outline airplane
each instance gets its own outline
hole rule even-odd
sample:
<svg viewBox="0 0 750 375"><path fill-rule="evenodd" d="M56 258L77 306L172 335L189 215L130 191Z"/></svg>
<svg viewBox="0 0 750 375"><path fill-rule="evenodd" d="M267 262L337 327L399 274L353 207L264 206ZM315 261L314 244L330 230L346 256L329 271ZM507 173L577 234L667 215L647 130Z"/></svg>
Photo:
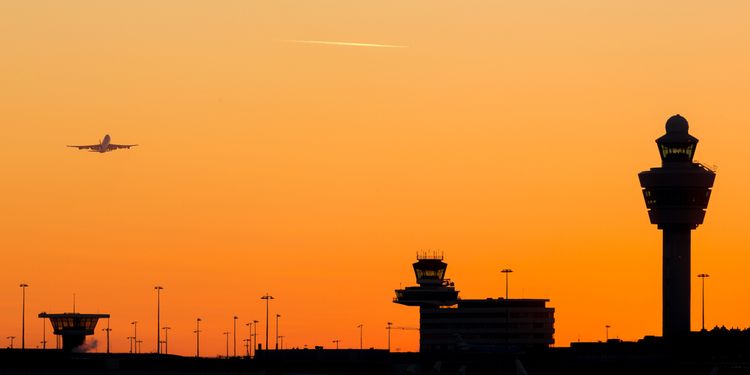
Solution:
<svg viewBox="0 0 750 375"><path fill-rule="evenodd" d="M111 139L110 135L107 134L99 144L91 145L69 145L66 147L74 147L80 150L87 149L91 152L96 152L103 153L108 152L119 149L128 149L132 147L137 146L137 144L122 145L110 143Z"/></svg>

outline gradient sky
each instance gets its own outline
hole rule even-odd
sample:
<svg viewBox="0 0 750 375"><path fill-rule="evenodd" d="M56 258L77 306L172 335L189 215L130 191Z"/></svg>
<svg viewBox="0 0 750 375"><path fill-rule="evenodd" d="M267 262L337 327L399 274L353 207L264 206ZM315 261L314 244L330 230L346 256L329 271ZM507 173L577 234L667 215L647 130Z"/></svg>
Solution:
<svg viewBox="0 0 750 375"><path fill-rule="evenodd" d="M750 84L750 4L745 1L521 1L349 0L197 1L1 0L0 5L0 124L2 131L0 201L0 337L20 336L21 282L28 283L27 346L35 347L41 339L40 311L70 311L75 292L78 311L112 313L112 350L127 351L132 321L137 319L144 352L155 350L155 285L162 285L162 323L170 326L170 352L193 355L195 317L203 318L202 355L222 354L233 314L243 323L265 317L261 294L272 293L271 314L279 313L286 346L358 346L358 323L364 323L365 346L386 347L386 322L418 327L418 309L392 304L393 289L414 283L411 264L420 248L444 251L449 273L464 298L498 297L505 291L500 268L512 267L510 297L547 298L556 310L556 344L603 339L607 323L611 336L629 340L661 333L661 234L648 220L636 173L659 164L655 143L667 118L677 112L689 119L691 133L700 139L696 159L720 167L705 224L693 233L693 273L708 272L706 325L750 326L747 234L750 230L748 96ZM135 149L95 155L63 146L97 142L108 133L115 143L140 143ZM417 331L393 331L393 349L416 350ZM405 49L294 43L303 40L395 45ZM693 282L693 329L700 329L700 283Z"/></svg>

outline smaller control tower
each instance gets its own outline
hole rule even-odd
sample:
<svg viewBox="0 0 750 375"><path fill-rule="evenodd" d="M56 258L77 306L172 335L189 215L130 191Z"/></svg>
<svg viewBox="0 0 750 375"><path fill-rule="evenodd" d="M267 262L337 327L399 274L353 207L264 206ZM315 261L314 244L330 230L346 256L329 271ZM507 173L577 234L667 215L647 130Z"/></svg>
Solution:
<svg viewBox="0 0 750 375"><path fill-rule="evenodd" d="M38 315L39 318L49 318L55 334L63 337L63 351L70 352L76 348L84 344L85 336L94 334L97 323L100 318L109 318L110 314L92 314L70 313L64 313L50 314L43 312Z"/></svg>
<svg viewBox="0 0 750 375"><path fill-rule="evenodd" d="M418 286L407 287L395 291L396 295L394 302L400 304L410 306L431 307L449 306L457 304L458 293L453 284L449 279L445 279L445 274L447 267L441 254L424 252L417 254L417 262L413 266Z"/></svg>

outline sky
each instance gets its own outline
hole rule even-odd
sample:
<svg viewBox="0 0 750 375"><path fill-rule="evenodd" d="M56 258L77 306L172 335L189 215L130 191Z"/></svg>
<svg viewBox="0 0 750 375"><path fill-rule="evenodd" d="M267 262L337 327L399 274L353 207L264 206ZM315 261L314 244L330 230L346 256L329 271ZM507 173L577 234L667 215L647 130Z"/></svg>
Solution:
<svg viewBox="0 0 750 375"><path fill-rule="evenodd" d="M392 303L393 289L415 283L411 265L418 250L442 250L451 277L464 299L504 295L502 268L512 268L510 298L546 298L555 310L555 346L604 339L607 324L610 336L630 340L661 333L661 234L648 220L636 173L660 164L654 140L663 134L666 119L677 112L689 120L691 134L700 139L695 159L719 169L705 223L693 232L693 274L706 273L706 325L749 327L750 315L747 239L750 205L747 95L750 84L750 4L743 1L611 1L273 0L0 1L0 171L0 344L21 333L21 283L27 283L26 347L39 346L43 327L37 313L71 311L74 293L78 312L111 313L112 351L127 351L135 320L144 352L156 350L156 285L161 285L161 323L170 327L169 352L193 356L195 319L202 318L201 355L223 355L233 316L238 316L238 353L251 320L265 321L264 293L272 294L271 320L277 313L285 347L324 346L359 347L359 324L363 324L365 347L386 347L386 321L402 327L418 327L418 309ZM139 147L105 154L82 152L65 145L97 143L107 133L114 143L138 143ZM393 330L392 350L417 351L418 331ZM700 329L700 283L693 279L692 329ZM104 350L104 332L97 330L98 351Z"/></svg>

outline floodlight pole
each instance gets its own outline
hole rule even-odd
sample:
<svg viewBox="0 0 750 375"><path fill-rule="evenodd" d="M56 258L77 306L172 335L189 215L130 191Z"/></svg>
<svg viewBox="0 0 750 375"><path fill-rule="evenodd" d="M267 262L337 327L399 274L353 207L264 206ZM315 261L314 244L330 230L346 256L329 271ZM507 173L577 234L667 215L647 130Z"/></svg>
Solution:
<svg viewBox="0 0 750 375"><path fill-rule="evenodd" d="M228 331L223 332L223 333L226 337L226 357L224 358L228 359L229 357L229 336L230 332Z"/></svg>
<svg viewBox="0 0 750 375"><path fill-rule="evenodd" d="M106 354L110 354L110 333L112 330L110 327L110 320L109 318L107 319L108 323L107 327L101 330L106 332L107 348Z"/></svg>
<svg viewBox="0 0 750 375"><path fill-rule="evenodd" d="M702 319L702 331L705 331L705 279L709 277L710 277L710 275L705 273L702 273L697 276L702 279L701 280L701 295L702 309L701 313Z"/></svg>
<svg viewBox="0 0 750 375"><path fill-rule="evenodd" d="M387 328L386 326L387 332L387 349L389 353L391 350L391 332L393 323L391 322L387 322Z"/></svg>
<svg viewBox="0 0 750 375"><path fill-rule="evenodd" d="M162 286L155 286L154 289L156 290L157 294L157 348L157 354L161 353L160 346L161 348L160 342L161 344L160 333L161 329L160 324L160 293L163 288Z"/></svg>
<svg viewBox="0 0 750 375"><path fill-rule="evenodd" d="M608 325L605 325L605 342L609 341L608 340L608 336L609 338L608 334L609 328L612 326Z"/></svg>
<svg viewBox="0 0 750 375"><path fill-rule="evenodd" d="M252 336L253 340L253 345L252 354L256 354L257 352L257 329L259 321L257 320L253 320L254 328L254 332Z"/></svg>
<svg viewBox="0 0 750 375"><path fill-rule="evenodd" d="M275 298L266 293L265 295L260 298L266 300L266 320L265 339L265 350L268 350L269 325L269 301Z"/></svg>
<svg viewBox="0 0 750 375"><path fill-rule="evenodd" d="M200 357L200 323L202 319L197 317L196 322L196 330L193 332L196 333L196 357Z"/></svg>
<svg viewBox="0 0 750 375"><path fill-rule="evenodd" d="M360 329L360 350L363 350L363 324L360 324L356 327Z"/></svg>
<svg viewBox="0 0 750 375"><path fill-rule="evenodd" d="M165 333L164 347L164 354L168 354L168 330L170 330L172 328L168 326L165 327L162 327Z"/></svg>
<svg viewBox="0 0 750 375"><path fill-rule="evenodd" d="M511 269L504 269L500 271L505 274L505 299L507 300L509 297L509 274L513 272L513 270Z"/></svg>
<svg viewBox="0 0 750 375"><path fill-rule="evenodd" d="M238 317L237 316L233 316L233 357L235 357L237 356L236 351L236 335L237 321Z"/></svg>
<svg viewBox="0 0 750 375"><path fill-rule="evenodd" d="M136 354L139 352L137 344L137 321L134 321L130 324L134 326L134 334L133 339L136 343L135 348L135 352Z"/></svg>
<svg viewBox="0 0 750 375"><path fill-rule="evenodd" d="M275 350L278 350L279 348L279 322L280 314L276 314L275 325L275 333L276 337Z"/></svg>
<svg viewBox="0 0 750 375"><path fill-rule="evenodd" d="M25 291L29 284L23 283L19 285L22 289L22 340L22 344L21 349L24 350L25 348Z"/></svg>

